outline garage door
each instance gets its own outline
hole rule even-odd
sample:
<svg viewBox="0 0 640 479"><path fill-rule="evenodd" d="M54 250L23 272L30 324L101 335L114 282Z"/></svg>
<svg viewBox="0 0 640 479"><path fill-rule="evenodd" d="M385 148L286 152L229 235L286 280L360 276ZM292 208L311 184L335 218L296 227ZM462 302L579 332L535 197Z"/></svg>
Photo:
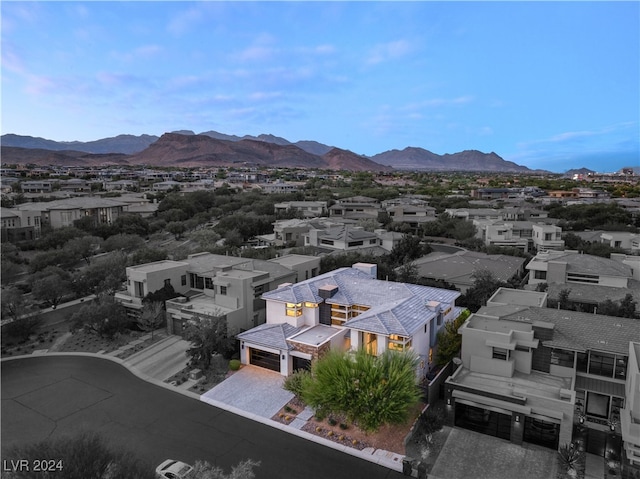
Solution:
<svg viewBox="0 0 640 479"><path fill-rule="evenodd" d="M268 369L275 371L280 372L280 361L279 354L267 352L265 351L253 348L250 348L250 364Z"/></svg>
<svg viewBox="0 0 640 479"><path fill-rule="evenodd" d="M511 416L499 413L495 411L456 402L455 409L455 426L460 427L507 440L510 440L511 430Z"/></svg>
<svg viewBox="0 0 640 479"><path fill-rule="evenodd" d="M555 450L558 448L560 428L560 424L558 424L526 416L524 423L524 428L523 441L535 444Z"/></svg>

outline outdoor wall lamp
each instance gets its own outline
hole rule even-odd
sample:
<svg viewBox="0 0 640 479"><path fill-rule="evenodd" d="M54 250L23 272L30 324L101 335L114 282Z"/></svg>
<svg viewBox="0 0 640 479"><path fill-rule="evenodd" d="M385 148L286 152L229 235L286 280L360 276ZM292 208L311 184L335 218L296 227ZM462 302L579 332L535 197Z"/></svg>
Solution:
<svg viewBox="0 0 640 479"><path fill-rule="evenodd" d="M451 399L449 398L447 398L447 405L451 405Z"/></svg>
<svg viewBox="0 0 640 479"><path fill-rule="evenodd" d="M520 422L520 417L521 416L517 415L515 417L515 422L518 423Z"/></svg>

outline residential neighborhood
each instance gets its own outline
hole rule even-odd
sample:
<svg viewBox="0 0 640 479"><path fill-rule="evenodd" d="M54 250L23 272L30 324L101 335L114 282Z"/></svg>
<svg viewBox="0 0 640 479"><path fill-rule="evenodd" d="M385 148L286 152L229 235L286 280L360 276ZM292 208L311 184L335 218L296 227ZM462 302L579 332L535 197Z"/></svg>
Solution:
<svg viewBox="0 0 640 479"><path fill-rule="evenodd" d="M523 188L482 188L476 176L458 178L447 196L426 180L393 192L375 185L391 183L390 175L372 176L354 190L355 177L317 172L240 171L180 172L82 171L83 183L54 179L74 171L39 170L51 179L34 181L5 168L3 175L16 180L2 198L3 359L93 347L93 354L114 358L168 387L216 407L240 408L241 413L309 435L315 441L350 441L353 454L371 450L366 457L407 476L422 477L437 465L422 460L429 435L469 430L524 450L531 445L562 457L565 446L580 450L583 469L601 468L629 478L640 472L640 364L640 263L637 245L640 202L588 192L586 187L572 188L566 196L534 185L540 178ZM411 357L411 380L420 406L417 423L406 423L395 444L366 443L355 429L357 421L332 409L328 418L303 402L309 393L290 384L306 384L327 358L355 357L362 352L378 362L392 354ZM423 435L420 423L437 416L443 429ZM49 323L68 325L65 334L56 337ZM344 430L330 428L334 417L343 421Z"/></svg>

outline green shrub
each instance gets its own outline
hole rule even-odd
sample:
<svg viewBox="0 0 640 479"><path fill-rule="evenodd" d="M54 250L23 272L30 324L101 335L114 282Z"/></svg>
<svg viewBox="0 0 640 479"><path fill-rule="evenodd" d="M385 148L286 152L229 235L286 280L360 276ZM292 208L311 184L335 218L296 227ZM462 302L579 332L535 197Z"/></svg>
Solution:
<svg viewBox="0 0 640 479"><path fill-rule="evenodd" d="M309 371L305 370L297 370L292 374L287 377L284 381L283 386L284 389L294 394L296 397L301 398L306 385L311 379L311 375Z"/></svg>
<svg viewBox="0 0 640 479"><path fill-rule="evenodd" d="M229 363L229 366L230 370L235 371L239 370L241 365L241 363L240 361L236 359L232 359Z"/></svg>
<svg viewBox="0 0 640 479"><path fill-rule="evenodd" d="M332 417L329 417L327 422L328 422L329 425L333 426L337 425L337 420Z"/></svg>
<svg viewBox="0 0 640 479"><path fill-rule="evenodd" d="M313 365L311 376L304 384L302 391L303 400L316 410L321 409L328 414L344 414L348 421L356 422L367 431L375 431L384 423L403 423L408 417L409 411L420 399L420 391L415 382L415 368L417 364L417 357L412 353L404 353L388 351L377 357L369 355L363 349L353 354L331 351Z"/></svg>
<svg viewBox="0 0 640 479"><path fill-rule="evenodd" d="M339 425L340 429L344 430L348 429L349 426L345 423L340 423Z"/></svg>

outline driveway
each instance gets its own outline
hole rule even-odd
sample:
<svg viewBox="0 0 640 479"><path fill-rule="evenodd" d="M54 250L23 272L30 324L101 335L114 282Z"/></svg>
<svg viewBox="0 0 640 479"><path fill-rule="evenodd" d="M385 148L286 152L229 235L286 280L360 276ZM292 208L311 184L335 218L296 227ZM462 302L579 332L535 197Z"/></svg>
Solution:
<svg viewBox="0 0 640 479"><path fill-rule="evenodd" d="M525 443L518 445L493 437L471 431L453 428L428 477L436 479L467 479L471 477L478 479L529 479L552 478L556 477L556 451Z"/></svg>
<svg viewBox="0 0 640 479"><path fill-rule="evenodd" d="M291 393L281 388L285 378L281 374L258 367L246 365L219 384L201 396L201 400L210 404L217 406L222 403L265 418L271 418L295 396Z"/></svg>

